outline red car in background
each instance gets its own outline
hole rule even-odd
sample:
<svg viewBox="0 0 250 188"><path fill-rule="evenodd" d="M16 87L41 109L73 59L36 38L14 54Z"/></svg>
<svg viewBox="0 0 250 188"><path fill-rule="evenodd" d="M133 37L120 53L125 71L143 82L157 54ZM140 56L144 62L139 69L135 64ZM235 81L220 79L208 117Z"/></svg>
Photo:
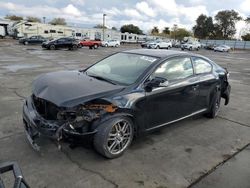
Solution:
<svg viewBox="0 0 250 188"><path fill-rule="evenodd" d="M85 39L79 42L79 46L82 47L86 46L90 48L90 49L94 49L92 48L97 49L100 45L101 47L101 41L95 40L91 40Z"/></svg>

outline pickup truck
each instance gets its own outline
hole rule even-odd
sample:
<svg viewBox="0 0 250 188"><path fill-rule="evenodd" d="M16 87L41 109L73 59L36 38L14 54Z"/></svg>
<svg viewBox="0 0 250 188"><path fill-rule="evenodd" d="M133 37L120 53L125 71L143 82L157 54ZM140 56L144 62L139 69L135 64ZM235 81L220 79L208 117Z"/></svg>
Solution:
<svg viewBox="0 0 250 188"><path fill-rule="evenodd" d="M83 40L79 42L79 46L82 47L86 46L90 48L88 49L94 49L92 48L97 49L100 45L101 47L101 41L91 40Z"/></svg>

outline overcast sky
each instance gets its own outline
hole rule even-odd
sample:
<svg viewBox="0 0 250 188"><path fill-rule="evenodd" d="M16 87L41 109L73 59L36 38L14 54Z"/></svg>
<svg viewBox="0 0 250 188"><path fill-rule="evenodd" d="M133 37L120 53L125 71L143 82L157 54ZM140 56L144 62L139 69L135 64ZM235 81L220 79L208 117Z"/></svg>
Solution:
<svg viewBox="0 0 250 188"><path fill-rule="evenodd" d="M171 28L175 23L180 27L184 27L191 29L194 24L197 17L202 13L212 17L220 10L233 9L239 12L241 16L245 17L250 15L250 0L172 0L12 0L8 1L4 0L0 0L0 18L8 14L14 14L24 16L34 16L42 18L44 15L48 21L54 17L63 17L72 25L93 27L94 25L102 23L102 17L103 13L107 14L106 19L108 28L114 26L118 28L122 25L131 23L137 25L146 32L150 30L153 26L157 26L161 29L167 26ZM243 27L244 23L242 22L237 24L237 28Z"/></svg>

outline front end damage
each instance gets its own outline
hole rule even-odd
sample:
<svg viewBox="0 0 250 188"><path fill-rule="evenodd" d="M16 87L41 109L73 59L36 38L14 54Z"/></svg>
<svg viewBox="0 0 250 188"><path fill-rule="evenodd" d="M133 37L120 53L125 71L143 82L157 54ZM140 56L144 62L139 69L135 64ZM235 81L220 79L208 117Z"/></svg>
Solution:
<svg viewBox="0 0 250 188"><path fill-rule="evenodd" d="M23 109L23 119L25 130L28 140L31 144L34 149L39 151L40 147L37 142L38 138L43 137L47 137L57 141L59 148L60 146L59 141L65 139L69 139L74 140L91 137L97 132L95 122L101 119L105 116L113 113L117 111L118 107L111 103L105 100L98 99L89 101L72 108L64 107L59 107L52 103L44 99L38 98L35 95L31 95L25 102Z"/></svg>

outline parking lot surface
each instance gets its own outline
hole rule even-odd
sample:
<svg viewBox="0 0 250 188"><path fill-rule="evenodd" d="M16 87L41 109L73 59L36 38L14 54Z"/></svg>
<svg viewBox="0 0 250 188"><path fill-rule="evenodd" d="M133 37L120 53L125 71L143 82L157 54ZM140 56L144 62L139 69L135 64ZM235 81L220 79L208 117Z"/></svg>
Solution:
<svg viewBox="0 0 250 188"><path fill-rule="evenodd" d="M250 143L250 53L245 51L235 51L228 53L222 53L202 50L195 52L210 58L230 71L230 82L232 86L231 100L228 106L223 105L216 119L210 119L200 116L184 120L166 127L148 135L136 139L126 153L120 158L108 160L97 154L91 146L82 146L71 149L66 142L61 145L63 149L59 150L54 142L46 141L42 144L41 152L37 152L32 149L26 140L22 122L22 105L25 97L31 95L31 83L38 75L53 71L81 69L90 65L106 56L118 51L141 47L134 45L127 45L116 48L101 48L94 50L83 48L76 51L60 50L42 50L40 46L28 46L18 45L16 41L0 41L0 162L11 161L17 161L21 167L25 178L31 187L45 188L56 187L126 187L181 188L191 186L202 187L202 178L209 178L209 174L219 165L223 164L233 156L239 155Z"/></svg>

